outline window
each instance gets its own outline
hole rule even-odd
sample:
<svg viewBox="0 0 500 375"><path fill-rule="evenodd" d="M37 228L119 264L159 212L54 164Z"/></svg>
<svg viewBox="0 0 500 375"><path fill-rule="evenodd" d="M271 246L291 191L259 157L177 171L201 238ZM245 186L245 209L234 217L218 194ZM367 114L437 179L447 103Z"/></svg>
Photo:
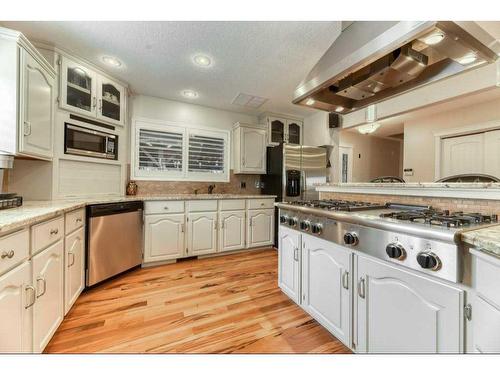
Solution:
<svg viewBox="0 0 500 375"><path fill-rule="evenodd" d="M144 121L134 121L135 126L133 145L134 166L131 175L135 179L203 181L229 181L229 132L225 131L194 128L183 126L174 126L170 124Z"/></svg>

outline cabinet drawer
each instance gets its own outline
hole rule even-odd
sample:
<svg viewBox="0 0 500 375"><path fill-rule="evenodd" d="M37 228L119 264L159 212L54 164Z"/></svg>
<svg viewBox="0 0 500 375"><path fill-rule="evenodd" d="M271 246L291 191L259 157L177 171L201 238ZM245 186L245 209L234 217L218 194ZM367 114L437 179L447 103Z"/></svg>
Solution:
<svg viewBox="0 0 500 375"><path fill-rule="evenodd" d="M67 213L65 216L65 233L68 234L83 226L84 225L85 215L85 211L84 209L80 209Z"/></svg>
<svg viewBox="0 0 500 375"><path fill-rule="evenodd" d="M31 230L32 240L32 254L34 254L54 243L63 237L64 233L64 220L62 216L57 218L32 226Z"/></svg>
<svg viewBox="0 0 500 375"><path fill-rule="evenodd" d="M176 213L184 213L184 201L150 201L145 203L145 214L155 214Z"/></svg>
<svg viewBox="0 0 500 375"><path fill-rule="evenodd" d="M498 306L500 306L500 261L488 255L475 250L471 250L471 253L475 255L475 266L473 271L475 282L475 286L477 293L484 297L487 300L492 302Z"/></svg>
<svg viewBox="0 0 500 375"><path fill-rule="evenodd" d="M14 266L29 256L29 234L28 229L25 229L0 238L0 274Z"/></svg>
<svg viewBox="0 0 500 375"><path fill-rule="evenodd" d="M231 199L229 200L221 200L219 204L220 206L220 210L223 211L227 211L244 210L245 208L245 200L243 199Z"/></svg>
<svg viewBox="0 0 500 375"><path fill-rule="evenodd" d="M262 209L273 208L274 206L274 199L270 198L272 199L266 198L268 199L249 199L248 202L248 209Z"/></svg>
<svg viewBox="0 0 500 375"><path fill-rule="evenodd" d="M188 201L187 204L187 208L188 212L202 212L213 211L217 211L217 200L196 200L194 201Z"/></svg>

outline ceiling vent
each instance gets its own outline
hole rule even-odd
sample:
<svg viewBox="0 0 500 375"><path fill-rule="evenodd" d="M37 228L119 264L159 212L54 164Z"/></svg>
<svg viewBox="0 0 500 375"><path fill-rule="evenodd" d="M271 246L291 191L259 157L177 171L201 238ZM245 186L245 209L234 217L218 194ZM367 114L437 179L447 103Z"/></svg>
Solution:
<svg viewBox="0 0 500 375"><path fill-rule="evenodd" d="M232 104L234 104L240 106L252 108L256 109L260 107L269 99L261 97L253 95L241 93L240 93L233 99Z"/></svg>

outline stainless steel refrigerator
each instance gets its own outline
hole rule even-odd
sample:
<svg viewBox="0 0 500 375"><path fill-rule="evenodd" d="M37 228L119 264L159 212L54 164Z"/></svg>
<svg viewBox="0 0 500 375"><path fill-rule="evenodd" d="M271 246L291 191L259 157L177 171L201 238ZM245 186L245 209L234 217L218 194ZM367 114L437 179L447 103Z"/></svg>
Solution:
<svg viewBox="0 0 500 375"><path fill-rule="evenodd" d="M268 194L277 195L277 201L312 200L319 198L319 194L315 189L316 184L327 182L327 149L322 147L306 146L286 144L281 144L278 146L267 148L267 168L266 175L262 175L263 189L263 193ZM276 212L275 217L275 245L277 245L278 216Z"/></svg>

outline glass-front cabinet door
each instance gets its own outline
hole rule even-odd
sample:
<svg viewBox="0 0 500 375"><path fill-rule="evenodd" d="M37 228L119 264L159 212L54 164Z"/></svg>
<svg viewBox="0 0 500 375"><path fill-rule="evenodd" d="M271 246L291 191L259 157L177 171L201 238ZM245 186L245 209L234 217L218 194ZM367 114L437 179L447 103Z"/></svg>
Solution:
<svg viewBox="0 0 500 375"><path fill-rule="evenodd" d="M102 76L98 76L98 86L97 93L98 101L97 118L122 125L124 124L124 114L125 108L124 104L125 100L125 88L117 83Z"/></svg>
<svg viewBox="0 0 500 375"><path fill-rule="evenodd" d="M286 138L287 143L300 145L302 143L301 140L301 136L302 122L298 121L296 121L288 120L287 122L288 134Z"/></svg>
<svg viewBox="0 0 500 375"><path fill-rule="evenodd" d="M60 103L62 107L71 111L87 115L91 115L95 116L97 103L96 92L96 74L92 71L83 66L72 61L66 58L63 58L61 68L61 94Z"/></svg>
<svg viewBox="0 0 500 375"><path fill-rule="evenodd" d="M285 140L285 120L277 118L270 117L269 120L269 130L270 144L274 144L277 145L284 142Z"/></svg>

